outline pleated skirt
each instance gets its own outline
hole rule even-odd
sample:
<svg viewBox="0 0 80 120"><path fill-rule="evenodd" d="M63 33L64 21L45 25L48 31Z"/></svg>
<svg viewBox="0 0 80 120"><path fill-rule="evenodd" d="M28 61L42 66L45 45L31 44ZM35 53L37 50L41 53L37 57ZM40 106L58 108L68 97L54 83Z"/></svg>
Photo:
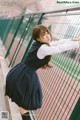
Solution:
<svg viewBox="0 0 80 120"><path fill-rule="evenodd" d="M18 106L28 110L35 110L39 108L41 108L42 104L42 91L40 82L37 75L36 71L31 68L27 65L24 63L22 62L18 64L9 71L6 77L6 82L5 95L7 95L10 99L11 97L12 102L15 102Z"/></svg>

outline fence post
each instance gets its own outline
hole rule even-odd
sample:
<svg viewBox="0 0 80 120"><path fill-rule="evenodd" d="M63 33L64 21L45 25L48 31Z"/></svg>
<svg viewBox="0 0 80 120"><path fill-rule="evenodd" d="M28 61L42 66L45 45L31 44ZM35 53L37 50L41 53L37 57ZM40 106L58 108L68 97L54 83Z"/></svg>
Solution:
<svg viewBox="0 0 80 120"><path fill-rule="evenodd" d="M19 28L23 20L24 16L23 15L20 21L16 31L13 38L11 43L5 56L5 58L8 56L13 43L17 34Z"/></svg>
<svg viewBox="0 0 80 120"><path fill-rule="evenodd" d="M22 60L23 62L23 60L26 56L29 49L33 41L33 39L31 38L26 50L23 56ZM42 18L44 14L45 13L42 13L37 24L40 24L42 20Z"/></svg>
<svg viewBox="0 0 80 120"><path fill-rule="evenodd" d="M75 108L74 106L74 110L73 110L69 120L80 120L80 96L77 102Z"/></svg>
<svg viewBox="0 0 80 120"><path fill-rule="evenodd" d="M12 21L8 21L11 23L8 24L6 30L7 28L6 33L6 34L3 40L3 46L5 44L8 34L12 26L14 19L14 17Z"/></svg>
<svg viewBox="0 0 80 120"><path fill-rule="evenodd" d="M16 48L15 52L14 53L12 58L10 64L9 64L9 68L10 66L13 66L14 62L15 62L17 56L19 51L22 45L22 44L20 46L19 45L21 41L22 40L22 43L23 43L25 36L28 33L29 28L32 22L33 18L31 18L31 15L26 25L25 29L24 30L23 34L22 35ZM27 31L25 31L26 28L28 28L28 30ZM13 58L15 59L13 60ZM22 38L23 38L23 41ZM18 48L18 51L17 51ZM25 33L25 32L27 32ZM18 46L19 46L19 47ZM16 54L16 55L15 54ZM15 58L14 57L15 57ZM13 62L12 62L13 61Z"/></svg>

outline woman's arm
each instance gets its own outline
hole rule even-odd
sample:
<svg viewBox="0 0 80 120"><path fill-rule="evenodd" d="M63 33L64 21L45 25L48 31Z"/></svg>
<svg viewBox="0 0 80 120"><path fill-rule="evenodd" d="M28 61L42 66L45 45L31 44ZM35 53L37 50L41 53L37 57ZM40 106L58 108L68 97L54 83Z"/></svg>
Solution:
<svg viewBox="0 0 80 120"><path fill-rule="evenodd" d="M78 40L71 40L67 42L65 42L62 44L51 45L49 46L45 44L44 44L38 49L37 56L39 59L43 59L44 57L48 55L52 55L56 54L69 50L76 48L79 48L80 44L80 39Z"/></svg>
<svg viewBox="0 0 80 120"><path fill-rule="evenodd" d="M56 45L65 43L71 41L71 39L63 39L59 40L50 42L50 45L54 45L55 46Z"/></svg>
<svg viewBox="0 0 80 120"><path fill-rule="evenodd" d="M63 39L55 41L50 42L50 45L54 45L55 46L56 45L63 44L68 42L69 44L69 41L80 41L80 38L75 38L71 39Z"/></svg>

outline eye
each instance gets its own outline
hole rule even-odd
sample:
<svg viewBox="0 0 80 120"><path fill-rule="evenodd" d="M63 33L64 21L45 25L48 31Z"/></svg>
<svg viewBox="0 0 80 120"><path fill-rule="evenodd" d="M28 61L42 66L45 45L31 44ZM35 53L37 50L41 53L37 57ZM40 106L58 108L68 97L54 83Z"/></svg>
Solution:
<svg viewBox="0 0 80 120"><path fill-rule="evenodd" d="M45 36L45 32L44 31L41 35L42 37Z"/></svg>
<svg viewBox="0 0 80 120"><path fill-rule="evenodd" d="M45 32L44 34L41 35L44 36L45 36Z"/></svg>
<svg viewBox="0 0 80 120"><path fill-rule="evenodd" d="M48 33L50 32L46 31L47 34L50 34Z"/></svg>

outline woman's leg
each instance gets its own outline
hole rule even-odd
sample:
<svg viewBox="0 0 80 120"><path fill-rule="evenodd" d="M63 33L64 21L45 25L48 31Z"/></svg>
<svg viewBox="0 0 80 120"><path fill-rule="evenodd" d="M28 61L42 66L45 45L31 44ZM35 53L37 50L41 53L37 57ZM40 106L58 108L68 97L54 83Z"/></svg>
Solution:
<svg viewBox="0 0 80 120"><path fill-rule="evenodd" d="M31 120L31 118L28 110L25 109L20 107L20 112L23 120Z"/></svg>
<svg viewBox="0 0 80 120"><path fill-rule="evenodd" d="M21 114L25 114L25 113L29 112L29 111L21 107L20 108L20 112Z"/></svg>

